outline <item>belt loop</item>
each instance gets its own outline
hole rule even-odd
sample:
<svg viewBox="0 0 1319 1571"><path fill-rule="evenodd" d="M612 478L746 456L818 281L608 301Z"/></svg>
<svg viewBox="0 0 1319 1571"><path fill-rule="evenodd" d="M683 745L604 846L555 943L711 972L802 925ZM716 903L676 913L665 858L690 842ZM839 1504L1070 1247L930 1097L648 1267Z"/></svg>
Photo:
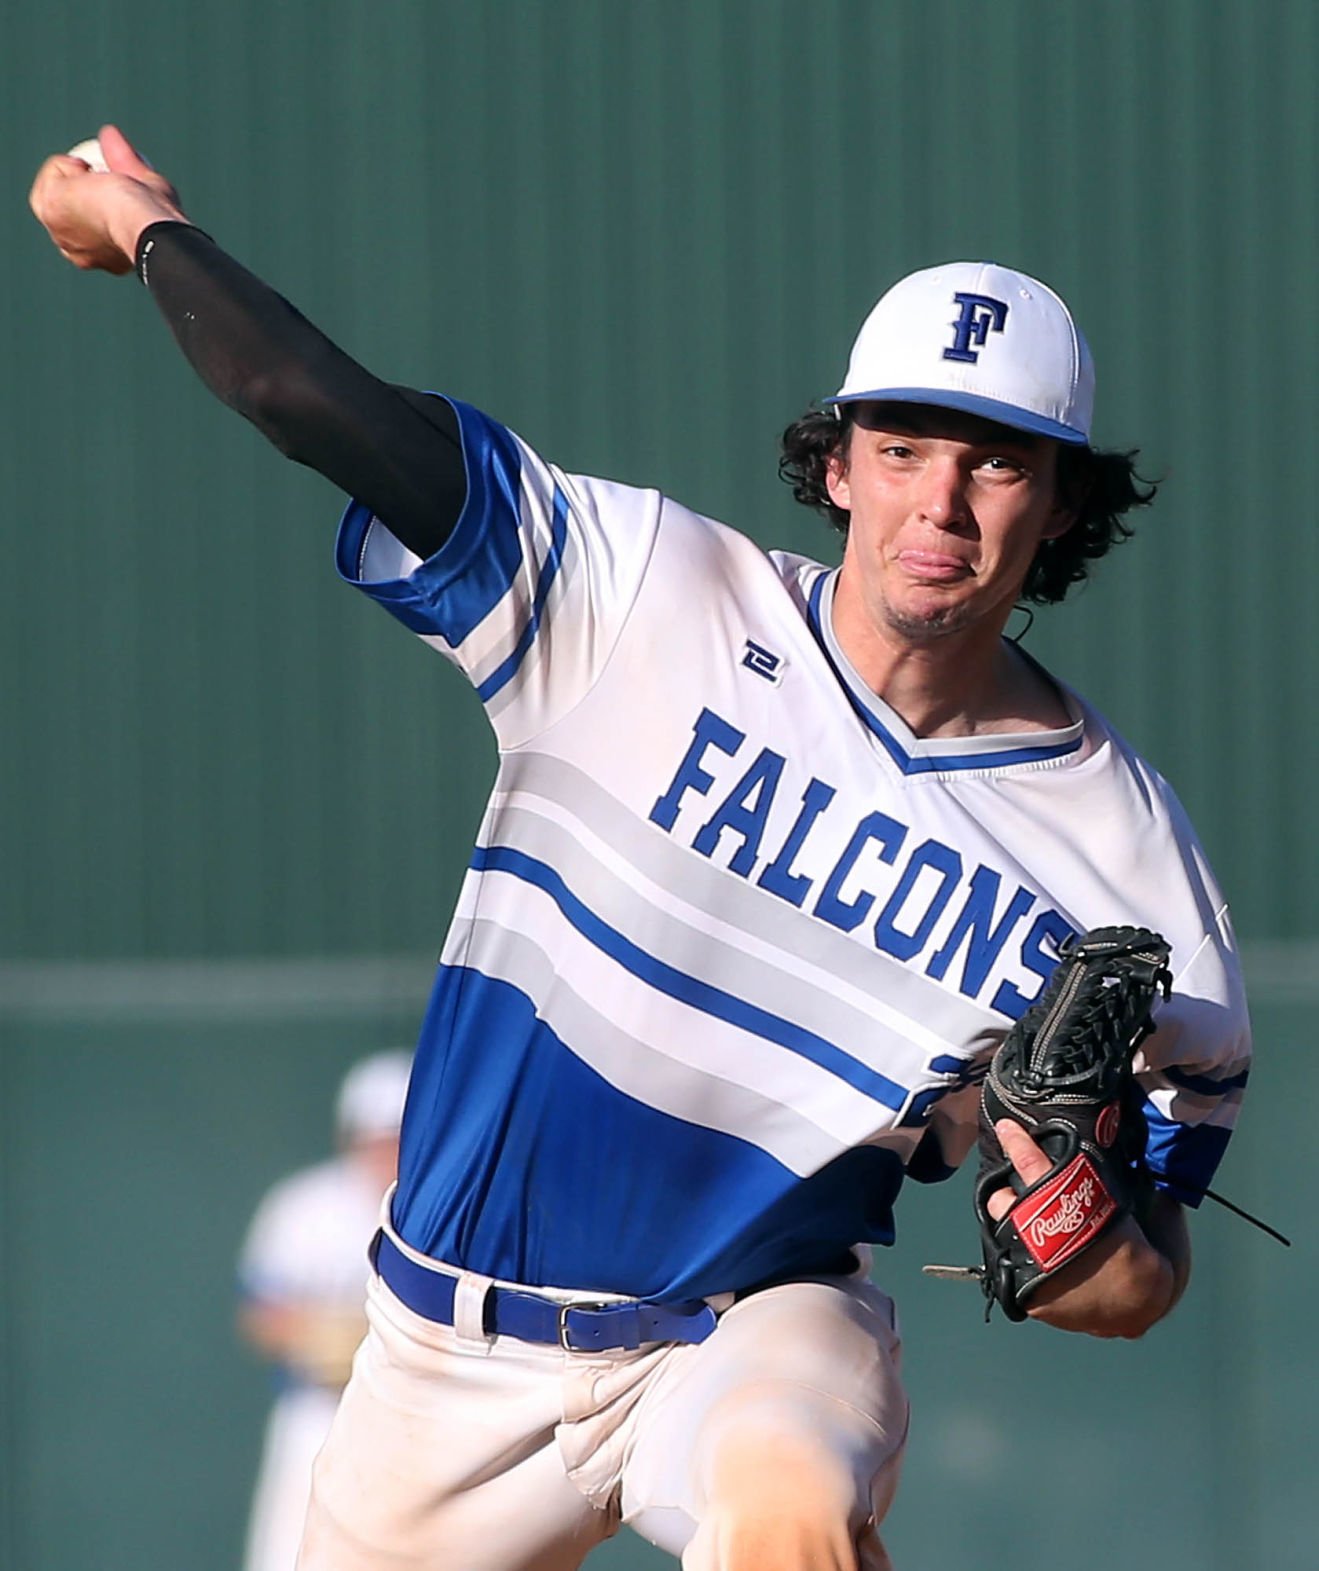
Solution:
<svg viewBox="0 0 1319 1571"><path fill-rule="evenodd" d="M494 1279L471 1272L464 1272L458 1277L455 1287L453 1314L453 1327L458 1340L465 1342L486 1345L494 1339L485 1327L485 1303Z"/></svg>

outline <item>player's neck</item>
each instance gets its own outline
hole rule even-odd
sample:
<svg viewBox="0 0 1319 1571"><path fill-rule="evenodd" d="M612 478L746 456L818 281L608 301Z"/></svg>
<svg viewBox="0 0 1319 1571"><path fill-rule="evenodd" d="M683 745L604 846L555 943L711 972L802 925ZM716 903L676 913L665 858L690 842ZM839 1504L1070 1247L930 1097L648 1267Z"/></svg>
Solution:
<svg viewBox="0 0 1319 1571"><path fill-rule="evenodd" d="M842 591L834 599L833 628L837 641L860 678L921 738L1062 729L1072 722L1060 693L1044 673L1002 638L1003 624L989 619L952 631L920 634L896 629L868 615Z"/></svg>

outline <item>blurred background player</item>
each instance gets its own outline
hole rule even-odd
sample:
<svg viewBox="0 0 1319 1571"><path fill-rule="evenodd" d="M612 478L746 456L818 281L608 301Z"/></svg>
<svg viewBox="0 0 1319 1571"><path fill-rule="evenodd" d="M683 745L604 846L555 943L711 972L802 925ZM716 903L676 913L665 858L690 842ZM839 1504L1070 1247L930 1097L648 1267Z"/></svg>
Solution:
<svg viewBox="0 0 1319 1571"><path fill-rule="evenodd" d="M399 1133L411 1062L409 1051L381 1052L358 1062L342 1081L335 1107L336 1156L283 1177L262 1199L249 1227L239 1261L240 1304L238 1323L241 1336L276 1366L280 1389L268 1419L249 1525L245 1561L246 1571L292 1571L306 1511L312 1464L326 1434L366 1327L364 1299L369 1270L366 1249L379 1221L382 1200L397 1173Z"/></svg>

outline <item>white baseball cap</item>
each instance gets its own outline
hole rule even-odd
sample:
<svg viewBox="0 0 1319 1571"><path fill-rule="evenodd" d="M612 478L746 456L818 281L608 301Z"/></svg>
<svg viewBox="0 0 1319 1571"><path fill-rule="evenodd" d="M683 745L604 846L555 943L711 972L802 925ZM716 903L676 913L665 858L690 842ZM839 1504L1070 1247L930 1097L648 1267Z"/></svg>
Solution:
<svg viewBox="0 0 1319 1571"><path fill-rule="evenodd" d="M826 404L876 400L926 403L972 413L1018 429L1080 445L1089 441L1094 399L1094 369L1090 352L1064 301L1045 284L1025 274L990 262L953 262L907 275L878 301L857 334L843 387Z"/></svg>
<svg viewBox="0 0 1319 1571"><path fill-rule="evenodd" d="M375 1054L354 1064L342 1081L336 1100L335 1117L337 1127L344 1137L354 1139L396 1135L400 1129L413 1056L407 1050L390 1050Z"/></svg>

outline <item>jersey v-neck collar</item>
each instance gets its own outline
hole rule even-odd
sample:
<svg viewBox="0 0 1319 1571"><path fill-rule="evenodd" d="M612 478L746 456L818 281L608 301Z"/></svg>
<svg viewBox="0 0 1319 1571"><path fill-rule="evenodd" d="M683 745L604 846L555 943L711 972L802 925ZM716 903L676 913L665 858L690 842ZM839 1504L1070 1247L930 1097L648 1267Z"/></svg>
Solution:
<svg viewBox="0 0 1319 1571"><path fill-rule="evenodd" d="M820 571L811 587L807 603L808 625L854 710L903 775L938 775L968 771L987 771L1026 765L1037 767L1057 761L1079 751L1083 742L1084 720L1080 715L1064 729L1018 733L993 733L975 736L922 738L912 732L900 715L867 687L842 649L835 635L832 617L833 596L839 569ZM1075 705L1064 691L1063 696L1069 711L1075 713Z"/></svg>

